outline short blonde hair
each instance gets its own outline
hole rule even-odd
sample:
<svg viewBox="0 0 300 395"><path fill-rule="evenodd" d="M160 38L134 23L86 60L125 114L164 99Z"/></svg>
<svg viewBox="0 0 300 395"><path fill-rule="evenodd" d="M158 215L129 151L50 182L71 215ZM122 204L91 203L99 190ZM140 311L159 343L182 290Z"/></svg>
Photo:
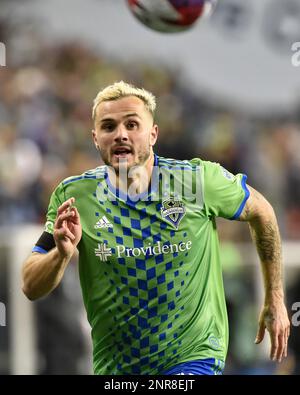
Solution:
<svg viewBox="0 0 300 395"><path fill-rule="evenodd" d="M154 95L146 90L142 88L138 88L133 85L127 83L123 81L120 81L108 86L99 92L94 100L92 112L92 117L95 122L96 116L96 111L98 106L101 102L108 101L117 100L126 97L131 96L135 96L142 100L145 104L145 108L150 112L154 119L154 115L156 107L156 99Z"/></svg>

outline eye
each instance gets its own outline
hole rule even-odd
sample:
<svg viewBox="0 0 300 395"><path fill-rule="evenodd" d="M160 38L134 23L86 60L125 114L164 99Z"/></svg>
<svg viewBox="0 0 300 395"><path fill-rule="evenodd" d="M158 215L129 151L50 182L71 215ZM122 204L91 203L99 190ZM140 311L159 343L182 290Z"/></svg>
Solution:
<svg viewBox="0 0 300 395"><path fill-rule="evenodd" d="M130 120L129 122L128 120L126 127L127 125L127 129L132 130L138 128L138 123L136 121Z"/></svg>
<svg viewBox="0 0 300 395"><path fill-rule="evenodd" d="M103 124L101 127L101 129L107 132L112 132L114 129L114 124L108 123L107 124Z"/></svg>

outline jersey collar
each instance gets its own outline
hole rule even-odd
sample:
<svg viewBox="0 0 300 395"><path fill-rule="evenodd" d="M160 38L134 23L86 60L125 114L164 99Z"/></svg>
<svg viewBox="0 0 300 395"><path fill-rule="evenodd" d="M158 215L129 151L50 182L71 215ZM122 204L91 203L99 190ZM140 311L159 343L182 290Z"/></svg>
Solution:
<svg viewBox="0 0 300 395"><path fill-rule="evenodd" d="M154 162L152 170L151 178L149 186L147 190L140 194L136 195L135 199L131 200L129 196L118 188L115 188L110 181L108 172L106 167L105 175L104 175L108 189L114 196L121 200L125 201L126 203L136 205L140 201L151 201L151 197L158 191L159 173L158 168L158 157L154 152Z"/></svg>

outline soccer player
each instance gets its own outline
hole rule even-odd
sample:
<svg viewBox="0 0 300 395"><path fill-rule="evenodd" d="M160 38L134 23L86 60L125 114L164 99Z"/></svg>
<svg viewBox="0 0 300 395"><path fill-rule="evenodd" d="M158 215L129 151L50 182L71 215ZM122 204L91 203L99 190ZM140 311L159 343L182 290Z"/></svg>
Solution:
<svg viewBox="0 0 300 395"><path fill-rule="evenodd" d="M286 356L289 333L289 322L284 302L280 235L273 209L262 195L246 184L246 176L242 174L233 175L218 164L198 159L180 161L156 156L153 151L158 135L158 126L154 123L155 99L151 93L121 81L105 88L95 98L93 109L94 128L92 132L93 140L105 165L61 181L51 196L45 229L23 266L23 291L29 299L34 300L48 294L59 284L76 248L79 252L79 271L83 297L88 319L92 329L94 373L102 374L221 374L224 367L228 343L228 326L215 217L220 217L248 222L260 258L264 282L265 298L259 321L256 343L261 343L267 328L271 339L270 359L280 361Z"/></svg>

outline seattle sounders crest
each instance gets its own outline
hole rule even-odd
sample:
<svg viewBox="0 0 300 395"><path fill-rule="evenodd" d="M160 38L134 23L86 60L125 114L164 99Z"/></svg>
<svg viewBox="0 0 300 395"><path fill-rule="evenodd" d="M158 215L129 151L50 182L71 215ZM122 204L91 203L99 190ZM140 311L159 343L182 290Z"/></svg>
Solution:
<svg viewBox="0 0 300 395"><path fill-rule="evenodd" d="M186 212L185 206L184 206L183 202L179 201L174 198L169 198L171 199L164 200L162 203L161 211L162 217L169 221L177 230L178 228L180 223Z"/></svg>

